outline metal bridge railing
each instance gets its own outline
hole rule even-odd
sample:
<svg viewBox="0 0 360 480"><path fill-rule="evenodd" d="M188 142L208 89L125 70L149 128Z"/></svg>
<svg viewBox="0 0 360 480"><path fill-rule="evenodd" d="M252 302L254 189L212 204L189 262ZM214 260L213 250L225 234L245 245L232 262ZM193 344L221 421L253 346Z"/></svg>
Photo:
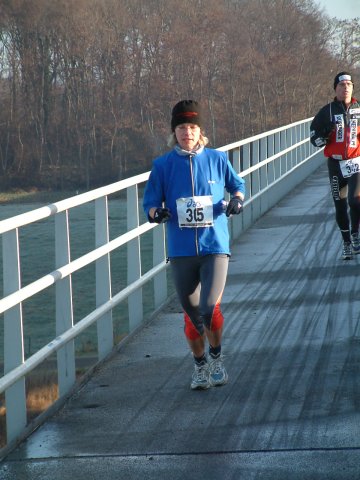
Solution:
<svg viewBox="0 0 360 480"><path fill-rule="evenodd" d="M145 284L153 282L153 308L159 308L168 297L168 290L166 270L166 240L164 226L141 222L141 190L150 175L146 173L10 218L0 222L0 233L2 237L3 272L3 297L0 301L0 313L3 317L4 347L4 374L0 379L0 395L5 393L7 446L15 445L27 429L27 417L25 377L39 365L56 352L59 400L66 397L76 383L74 339L95 323L97 332L97 361L103 360L113 349L115 343L112 311L122 302L127 301L129 332L134 331L141 323L144 316L142 291ZM234 167L245 178L247 186L247 197L243 214L231 219L230 228L231 238L235 239L257 219L320 165L323 158L321 151L314 149L308 140L310 118L219 148L227 152ZM28 225L35 223L54 216L55 232L55 261L54 270L23 287L21 272L19 231ZM55 338L26 359L24 354L23 313L22 302L51 287L55 286ZM71 261L71 241L69 217L70 210L85 204L94 204L94 249ZM96 308L75 323L72 286L72 275L90 264L95 265L93 281L95 285ZM110 240L108 200L110 195L125 193L126 232ZM125 245L127 246L127 286L114 293L112 291L110 254ZM141 237L152 229L152 252L141 249ZM143 255L152 256L151 267L142 273Z"/></svg>

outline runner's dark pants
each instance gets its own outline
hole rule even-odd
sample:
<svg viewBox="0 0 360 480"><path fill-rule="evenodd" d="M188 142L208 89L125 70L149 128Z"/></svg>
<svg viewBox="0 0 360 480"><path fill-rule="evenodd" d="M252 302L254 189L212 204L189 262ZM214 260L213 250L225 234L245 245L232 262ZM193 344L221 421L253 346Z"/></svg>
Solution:
<svg viewBox="0 0 360 480"><path fill-rule="evenodd" d="M360 172L356 173L349 177L345 178L342 174L338 160L328 158L327 162L328 166L329 177L332 195L334 201L336 216L336 222L340 229L344 241L350 241L350 224L351 226L351 233L355 233L359 231L360 213ZM348 189L347 197L340 194L346 185ZM349 221L348 206L350 211L350 219Z"/></svg>
<svg viewBox="0 0 360 480"><path fill-rule="evenodd" d="M210 330L216 330L222 327L223 323L223 317L220 308L220 303L223 291L225 286L229 260L229 256L225 254L214 254L204 256L172 257L170 262L176 290L185 315L185 334L188 339L194 340L204 334L204 326Z"/></svg>

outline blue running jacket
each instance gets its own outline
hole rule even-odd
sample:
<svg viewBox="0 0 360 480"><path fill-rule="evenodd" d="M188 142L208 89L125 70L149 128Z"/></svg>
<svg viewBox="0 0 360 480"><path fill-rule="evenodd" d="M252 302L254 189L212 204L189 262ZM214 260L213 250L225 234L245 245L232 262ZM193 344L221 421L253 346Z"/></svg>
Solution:
<svg viewBox="0 0 360 480"><path fill-rule="evenodd" d="M169 257L208 255L209 254L230 254L228 225L224 205L224 196L225 190L232 195L238 191L245 194L245 182L235 171L228 159L226 153L214 149L204 148L198 153L186 155L181 155L174 149L154 160L151 172L144 191L143 208L150 222L154 222L149 215L149 210L153 207L159 208L164 205L169 208L172 216L167 223L167 248ZM213 207L213 226L180 228L176 200L182 198L189 198L197 196L211 196Z"/></svg>

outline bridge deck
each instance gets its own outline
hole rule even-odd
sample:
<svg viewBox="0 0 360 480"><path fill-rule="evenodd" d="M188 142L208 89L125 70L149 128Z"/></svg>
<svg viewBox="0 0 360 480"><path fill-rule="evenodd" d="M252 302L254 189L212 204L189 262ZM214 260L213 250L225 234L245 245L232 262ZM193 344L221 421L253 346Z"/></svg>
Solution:
<svg viewBox="0 0 360 480"><path fill-rule="evenodd" d="M41 427L0 465L0 477L4 480L63 480L69 478L92 480L179 479L266 479L270 480L307 479L354 479L360 477L360 328L359 257L347 262L340 260L341 242L334 218L325 168L324 166L246 231L234 247L223 305L226 320L223 346L229 377L229 385L201 392L189 390L189 383L193 365L182 331L182 315L176 302L137 334L71 399L62 411Z"/></svg>

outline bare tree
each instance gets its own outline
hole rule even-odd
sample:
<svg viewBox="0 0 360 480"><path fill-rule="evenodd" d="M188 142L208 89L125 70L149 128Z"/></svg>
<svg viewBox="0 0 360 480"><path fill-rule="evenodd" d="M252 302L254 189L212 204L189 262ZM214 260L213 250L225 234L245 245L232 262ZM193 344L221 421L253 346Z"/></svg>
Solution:
<svg viewBox="0 0 360 480"><path fill-rule="evenodd" d="M193 0L81 0L0 0L0 95L2 106L0 113L0 185L4 188L35 185L41 188L90 188L145 170L154 156L163 151L169 129L171 107L181 98L194 98L202 101L205 110L206 128L215 147L310 115L332 95L330 79L337 69L353 67L355 78L359 70L359 21L335 22L322 14L311 0L197 0L195 6Z"/></svg>

